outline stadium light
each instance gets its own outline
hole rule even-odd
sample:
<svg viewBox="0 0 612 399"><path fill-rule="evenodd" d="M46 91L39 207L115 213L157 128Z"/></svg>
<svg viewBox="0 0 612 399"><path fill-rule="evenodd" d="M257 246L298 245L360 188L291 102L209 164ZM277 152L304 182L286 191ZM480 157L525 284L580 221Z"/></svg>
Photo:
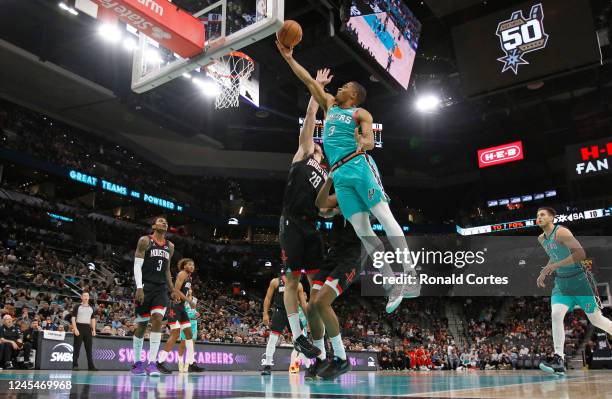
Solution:
<svg viewBox="0 0 612 399"><path fill-rule="evenodd" d="M116 43L120 40L122 35L120 31L115 24L105 23L99 26L98 32L102 37L103 39L112 43Z"/></svg>
<svg viewBox="0 0 612 399"><path fill-rule="evenodd" d="M158 51L154 50L148 50L145 54L145 60L149 63L158 63L158 64L162 62L162 59Z"/></svg>
<svg viewBox="0 0 612 399"><path fill-rule="evenodd" d="M123 45L124 47L127 51L131 51L135 49L137 45L135 40L131 38L128 38L123 41Z"/></svg>
<svg viewBox="0 0 612 399"><path fill-rule="evenodd" d="M65 3L63 1L58 4L60 8L68 12L73 15L79 15L79 13L73 8L69 6Z"/></svg>
<svg viewBox="0 0 612 399"><path fill-rule="evenodd" d="M436 110L440 107L441 101L439 97L435 95L431 94L427 94L419 97L415 103L415 106L418 111L423 113L432 112Z"/></svg>
<svg viewBox="0 0 612 399"><path fill-rule="evenodd" d="M216 96L220 94L220 90L218 86L213 82L209 80L205 80L198 78L193 78L192 80L194 84L200 88L205 95L212 97Z"/></svg>

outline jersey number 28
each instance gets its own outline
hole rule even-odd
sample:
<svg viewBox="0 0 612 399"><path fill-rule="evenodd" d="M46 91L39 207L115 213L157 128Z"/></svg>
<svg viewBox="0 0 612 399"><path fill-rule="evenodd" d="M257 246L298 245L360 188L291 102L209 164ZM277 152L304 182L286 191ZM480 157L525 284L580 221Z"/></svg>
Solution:
<svg viewBox="0 0 612 399"><path fill-rule="evenodd" d="M322 182L322 177L316 174L313 170L312 175L309 180L315 189L317 189L320 184L321 180Z"/></svg>

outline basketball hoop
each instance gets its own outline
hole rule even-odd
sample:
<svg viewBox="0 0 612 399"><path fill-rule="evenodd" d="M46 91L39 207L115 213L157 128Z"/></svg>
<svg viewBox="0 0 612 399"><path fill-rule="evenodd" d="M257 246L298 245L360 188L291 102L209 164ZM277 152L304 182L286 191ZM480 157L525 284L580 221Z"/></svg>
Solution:
<svg viewBox="0 0 612 399"><path fill-rule="evenodd" d="M218 109L235 107L239 106L240 84L241 79L249 78L255 67L253 59L241 52L237 51L233 51L221 57L215 62L207 67L207 72L215 81L218 84L220 92L217 96L215 102L215 108Z"/></svg>

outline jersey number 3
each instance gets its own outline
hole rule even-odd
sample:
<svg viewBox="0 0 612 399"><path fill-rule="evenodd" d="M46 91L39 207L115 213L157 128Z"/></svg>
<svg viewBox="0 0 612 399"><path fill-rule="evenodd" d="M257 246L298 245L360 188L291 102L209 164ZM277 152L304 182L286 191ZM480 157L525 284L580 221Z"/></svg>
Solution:
<svg viewBox="0 0 612 399"><path fill-rule="evenodd" d="M309 179L309 180L315 189L317 189L320 184L321 180L322 182L322 177L316 174L313 170L312 175Z"/></svg>
<svg viewBox="0 0 612 399"><path fill-rule="evenodd" d="M157 268L156 269L157 271L161 271L163 266L163 260L158 260L158 264L159 263Z"/></svg>

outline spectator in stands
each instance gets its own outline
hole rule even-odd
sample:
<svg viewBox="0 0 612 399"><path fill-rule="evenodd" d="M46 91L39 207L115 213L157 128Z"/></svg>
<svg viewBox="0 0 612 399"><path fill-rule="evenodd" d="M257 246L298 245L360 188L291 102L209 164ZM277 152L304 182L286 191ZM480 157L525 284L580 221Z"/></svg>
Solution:
<svg viewBox="0 0 612 399"><path fill-rule="evenodd" d="M12 316L8 314L5 314L2 319L3 323L0 327L0 368L5 369L14 369L14 362L19 350L23 344L21 334L18 327L14 325L14 320Z"/></svg>
<svg viewBox="0 0 612 399"><path fill-rule="evenodd" d="M18 260L14 249L11 249L9 253L6 257L6 261L9 263L17 263L17 259Z"/></svg>
<svg viewBox="0 0 612 399"><path fill-rule="evenodd" d="M45 319L51 315L51 311L49 307L49 303L47 302L42 302L39 309L37 313L39 315L43 318Z"/></svg>
<svg viewBox="0 0 612 399"><path fill-rule="evenodd" d="M21 321L19 324L20 332L22 337L23 347L22 349L23 353L23 367L27 369L34 369L34 364L30 360L32 349L35 349L35 341L36 343L35 331L31 328L29 323L25 321Z"/></svg>
<svg viewBox="0 0 612 399"><path fill-rule="evenodd" d="M33 281L33 284L37 286L39 286L43 285L45 280L42 274L37 274Z"/></svg>
<svg viewBox="0 0 612 399"><path fill-rule="evenodd" d="M32 318L30 314L29 309L27 306L23 306L22 309L21 314L18 320L21 322L22 321L28 323L32 322Z"/></svg>
<svg viewBox="0 0 612 399"><path fill-rule="evenodd" d="M42 326L44 330L57 331L58 325L55 323L53 321L49 315L46 319L43 320L42 325Z"/></svg>

